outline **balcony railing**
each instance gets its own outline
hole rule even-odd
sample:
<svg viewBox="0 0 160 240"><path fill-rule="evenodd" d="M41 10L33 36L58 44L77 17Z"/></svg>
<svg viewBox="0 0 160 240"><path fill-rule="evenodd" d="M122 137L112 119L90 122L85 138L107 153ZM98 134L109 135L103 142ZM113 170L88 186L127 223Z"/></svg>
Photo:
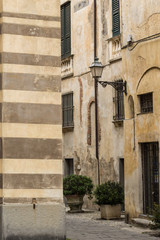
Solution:
<svg viewBox="0 0 160 240"><path fill-rule="evenodd" d="M62 79L72 76L73 76L73 55L70 55L72 56L66 58L61 61L61 75Z"/></svg>

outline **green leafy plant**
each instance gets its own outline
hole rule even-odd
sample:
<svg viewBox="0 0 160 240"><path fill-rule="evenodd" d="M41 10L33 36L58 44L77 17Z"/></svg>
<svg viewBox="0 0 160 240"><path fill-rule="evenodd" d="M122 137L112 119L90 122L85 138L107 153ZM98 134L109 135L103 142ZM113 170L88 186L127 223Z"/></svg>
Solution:
<svg viewBox="0 0 160 240"><path fill-rule="evenodd" d="M160 205L154 203L154 204L151 214L152 214L152 218L151 219L153 223L152 225L151 223L150 227L153 229L159 229L160 227Z"/></svg>
<svg viewBox="0 0 160 240"><path fill-rule="evenodd" d="M89 196L89 198L92 198L93 184L91 178L85 176L79 175L72 175L65 177L63 181L63 191L64 195L85 195L85 194Z"/></svg>
<svg viewBox="0 0 160 240"><path fill-rule="evenodd" d="M98 186L96 188L94 192L95 197L96 199L96 203L99 205L114 205L123 203L124 198L124 194L123 189L119 183L115 182L107 181L109 182L105 182L105 183Z"/></svg>

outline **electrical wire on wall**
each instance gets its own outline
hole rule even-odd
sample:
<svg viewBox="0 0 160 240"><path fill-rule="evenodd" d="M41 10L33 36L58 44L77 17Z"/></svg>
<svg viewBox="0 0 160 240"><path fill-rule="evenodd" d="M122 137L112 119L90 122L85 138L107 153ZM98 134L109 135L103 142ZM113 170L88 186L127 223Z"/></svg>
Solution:
<svg viewBox="0 0 160 240"><path fill-rule="evenodd" d="M131 51L135 49L138 44L144 42L155 39L160 37L160 33L158 33L153 35L152 35L141 39L136 41L132 41L126 46L128 46L128 50ZM132 47L131 47L134 43L135 45Z"/></svg>

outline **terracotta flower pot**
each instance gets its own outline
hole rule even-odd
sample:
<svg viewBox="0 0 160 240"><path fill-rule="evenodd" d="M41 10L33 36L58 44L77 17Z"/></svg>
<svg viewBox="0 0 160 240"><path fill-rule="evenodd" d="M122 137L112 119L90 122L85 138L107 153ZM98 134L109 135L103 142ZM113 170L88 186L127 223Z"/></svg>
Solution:
<svg viewBox="0 0 160 240"><path fill-rule="evenodd" d="M67 200L68 206L70 207L70 211L68 212L73 213L78 213L83 212L82 207L83 203L84 203L83 199L84 195L65 195L65 196Z"/></svg>

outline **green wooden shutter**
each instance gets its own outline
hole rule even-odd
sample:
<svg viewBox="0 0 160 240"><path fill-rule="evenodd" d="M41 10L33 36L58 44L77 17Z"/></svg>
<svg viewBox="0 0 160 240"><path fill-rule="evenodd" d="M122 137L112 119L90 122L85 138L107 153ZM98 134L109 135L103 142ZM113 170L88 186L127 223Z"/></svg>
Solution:
<svg viewBox="0 0 160 240"><path fill-rule="evenodd" d="M64 45L65 47L64 43L65 39L64 41L64 6L62 6L61 11L61 56L64 57L65 53L65 52Z"/></svg>
<svg viewBox="0 0 160 240"><path fill-rule="evenodd" d="M61 7L61 54L62 58L64 58L70 55L71 51L71 27L70 10L70 2L66 4Z"/></svg>
<svg viewBox="0 0 160 240"><path fill-rule="evenodd" d="M112 0L112 24L113 22L112 26L113 32L113 36L116 36L120 34L120 11L119 4L119 0Z"/></svg>
<svg viewBox="0 0 160 240"><path fill-rule="evenodd" d="M65 54L66 56L70 55L71 49L71 38L70 27L71 29L70 22L70 3L66 5L65 10Z"/></svg>

